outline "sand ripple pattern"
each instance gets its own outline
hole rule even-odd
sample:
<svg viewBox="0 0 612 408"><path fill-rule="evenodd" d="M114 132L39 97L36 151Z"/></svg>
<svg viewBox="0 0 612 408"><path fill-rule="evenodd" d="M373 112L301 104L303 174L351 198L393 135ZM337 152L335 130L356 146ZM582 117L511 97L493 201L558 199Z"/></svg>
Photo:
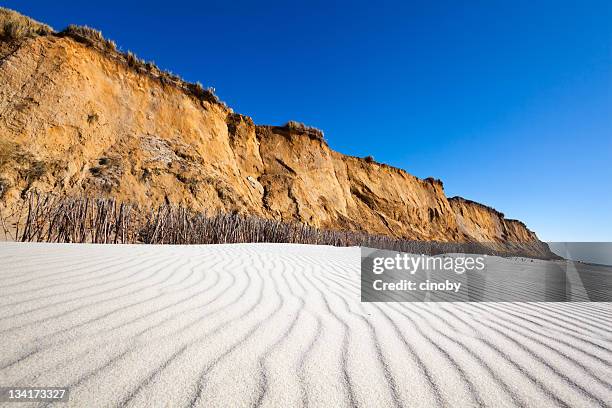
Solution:
<svg viewBox="0 0 612 408"><path fill-rule="evenodd" d="M573 407L612 407L612 303L360 303L358 248L276 244L245 244L202 246L91 245L1 243L0 250L0 384L15 386L69 386L72 398L62 406L85 407Z"/></svg>

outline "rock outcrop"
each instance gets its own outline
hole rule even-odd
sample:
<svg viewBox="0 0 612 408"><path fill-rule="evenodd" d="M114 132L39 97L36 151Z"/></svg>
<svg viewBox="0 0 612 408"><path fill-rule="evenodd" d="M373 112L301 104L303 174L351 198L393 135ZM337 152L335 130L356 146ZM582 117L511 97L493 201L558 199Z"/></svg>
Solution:
<svg viewBox="0 0 612 408"><path fill-rule="evenodd" d="M184 204L196 210L235 212L304 223L323 228L356 230L411 239L449 241L487 241L503 246L523 244L544 250L535 234L518 221L510 220L491 208L460 198L446 198L441 181L415 177L402 170L366 159L347 156L330 149L320 131L303 126L258 126L248 117L238 114L208 95L199 95L190 84L170 81L158 72L103 45L72 35L45 33L0 41L0 197L9 206L31 189L66 195L108 195L123 200L155 205L166 202Z"/></svg>

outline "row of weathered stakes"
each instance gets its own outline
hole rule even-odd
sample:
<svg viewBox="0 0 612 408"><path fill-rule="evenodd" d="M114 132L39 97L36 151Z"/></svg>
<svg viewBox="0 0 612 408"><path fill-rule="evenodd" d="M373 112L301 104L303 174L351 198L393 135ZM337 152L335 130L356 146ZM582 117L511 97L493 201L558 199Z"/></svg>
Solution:
<svg viewBox="0 0 612 408"><path fill-rule="evenodd" d="M191 211L183 206L164 205L154 208L143 208L133 204L119 202L112 198L60 197L48 194L31 193L9 214L6 210L2 211L0 222L6 237L11 240L25 242L128 244L140 243L149 244L213 244L236 243L292 243L343 246L360 246L423 254L436 254L457 252L470 253L481 253L505 255L479 243L452 243L429 241L416 241L396 239L386 236L349 231L324 230L296 222L286 222L236 214L217 214L211 215Z"/></svg>

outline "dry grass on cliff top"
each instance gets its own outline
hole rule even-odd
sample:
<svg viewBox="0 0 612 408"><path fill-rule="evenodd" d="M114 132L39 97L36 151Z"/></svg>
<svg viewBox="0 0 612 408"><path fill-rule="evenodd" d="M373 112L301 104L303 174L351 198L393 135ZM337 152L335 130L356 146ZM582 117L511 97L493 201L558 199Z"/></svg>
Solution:
<svg viewBox="0 0 612 408"><path fill-rule="evenodd" d="M225 103L218 98L213 87L204 87L200 82L192 83L186 81L177 75L169 71L160 69L154 62L141 59L130 51L124 52L119 50L115 42L104 37L101 31L87 26L70 25L58 33L52 27L34 20L15 11L0 7L0 40L13 41L29 37L52 35L60 37L68 37L90 48L94 49L108 57L120 61L133 70L141 74L148 75L158 80L163 84L175 86L187 94L192 96L199 100L219 105L229 110ZM307 134L321 140L325 137L323 131L296 121L289 121L283 127L288 129Z"/></svg>
<svg viewBox="0 0 612 408"><path fill-rule="evenodd" d="M227 107L216 95L213 87L204 88L200 83L189 83L178 76L168 71L160 69L155 63L138 58L132 51L123 52L118 49L115 42L105 38L99 30L86 26L70 25L58 33L47 25L34 20L15 11L0 7L0 40L13 41L29 37L52 35L67 37L96 50L111 58L121 61L136 72L149 75L165 84L175 86L200 100L205 101Z"/></svg>
<svg viewBox="0 0 612 408"><path fill-rule="evenodd" d="M110 57L119 59L136 72L154 77L164 84L176 86L186 93L195 97L199 100L221 105L227 107L217 96L213 87L204 88L200 82L192 83L186 81L169 71L160 69L154 62L138 58L135 54L130 51L124 52L119 51L114 41L104 38L101 31L85 26L70 25L57 35L69 37L79 42L97 50Z"/></svg>
<svg viewBox="0 0 612 408"><path fill-rule="evenodd" d="M39 22L10 9L0 7L0 38L10 40L30 36L52 34L55 31L49 26Z"/></svg>
<svg viewBox="0 0 612 408"><path fill-rule="evenodd" d="M284 126L285 128L297 131L303 133L313 134L322 140L324 136L323 131L315 127L309 126L301 122L291 120L287 122Z"/></svg>

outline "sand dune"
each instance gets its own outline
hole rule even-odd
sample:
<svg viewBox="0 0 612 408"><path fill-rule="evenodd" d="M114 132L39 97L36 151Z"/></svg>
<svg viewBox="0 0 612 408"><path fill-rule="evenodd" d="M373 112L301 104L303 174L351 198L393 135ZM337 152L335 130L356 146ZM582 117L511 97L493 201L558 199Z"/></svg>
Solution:
<svg viewBox="0 0 612 408"><path fill-rule="evenodd" d="M1 243L0 251L0 386L69 386L71 401L60 406L90 407L211 406L244 407L343 406L384 407L410 406L571 407L612 406L612 303L361 303L359 288L359 249L301 245L257 244L201 246L87 245Z"/></svg>

